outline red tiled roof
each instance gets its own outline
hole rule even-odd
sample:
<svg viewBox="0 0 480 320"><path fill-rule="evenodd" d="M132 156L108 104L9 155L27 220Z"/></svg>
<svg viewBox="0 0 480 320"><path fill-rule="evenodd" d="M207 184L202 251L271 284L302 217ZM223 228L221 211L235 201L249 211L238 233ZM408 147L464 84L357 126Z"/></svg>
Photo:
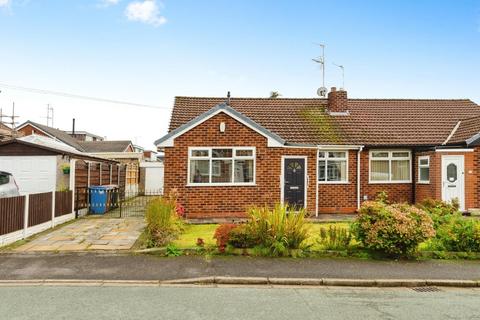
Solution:
<svg viewBox="0 0 480 320"><path fill-rule="evenodd" d="M406 146L423 145L440 145L445 141L459 120L473 117L480 116L480 106L469 100L419 100L397 99L348 99L349 115L335 116L328 115L325 111L329 100L316 98L308 99L286 98L269 99L261 98L231 98L230 106L287 141L289 143L318 145L327 144L382 145L402 145ZM170 131L175 129L226 100L225 98L176 97L170 124Z"/></svg>
<svg viewBox="0 0 480 320"><path fill-rule="evenodd" d="M477 117L473 117L461 120L459 125L457 129L449 140L447 144L454 144L461 143L472 137L480 132L480 116L475 116Z"/></svg>

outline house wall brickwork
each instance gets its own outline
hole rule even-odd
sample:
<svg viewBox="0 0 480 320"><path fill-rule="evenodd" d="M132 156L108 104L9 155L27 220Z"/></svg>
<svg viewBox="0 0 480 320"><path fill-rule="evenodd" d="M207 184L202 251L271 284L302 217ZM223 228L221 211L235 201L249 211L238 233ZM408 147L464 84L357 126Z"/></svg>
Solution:
<svg viewBox="0 0 480 320"><path fill-rule="evenodd" d="M316 214L317 148L297 148L267 147L267 139L263 136L227 115L220 113L174 139L174 147L165 147L165 174L164 179L165 193L177 188L179 195L179 200L185 207L188 218L224 218L244 217L246 209L252 205L272 205L281 201L281 176L282 156L307 156L307 173L308 177L306 210L311 214ZM427 198L441 199L441 154L463 154L465 158L465 192L466 208L480 208L478 194L480 190L480 183L476 166L480 165L480 147L475 152L453 153L436 152L432 151L412 153L412 175L415 182L385 184L369 183L369 149L361 151L361 162L360 166L361 180L360 201L374 200L379 192L386 191L393 202L417 202ZM252 186L187 186L188 158L188 147L256 147L256 183ZM354 213L357 208L357 150L349 150L348 155L348 182L343 184L318 184L318 213ZM418 184L418 157L422 155L430 155L430 184ZM226 132L219 132L220 122L226 123Z"/></svg>
<svg viewBox="0 0 480 320"><path fill-rule="evenodd" d="M357 151L350 150L348 153L348 183L344 184L319 184L319 213L354 213L357 209Z"/></svg>
<svg viewBox="0 0 480 320"><path fill-rule="evenodd" d="M412 188L413 188L411 183L369 183L369 149L364 149L361 153L361 202L368 200L375 200L378 194L383 191L388 192L389 200L395 202L412 202Z"/></svg>
<svg viewBox="0 0 480 320"><path fill-rule="evenodd" d="M417 182L415 197L416 202L420 202L427 198L442 199L442 156L447 155L464 155L464 172L465 194L465 208L466 210L480 207L478 195L479 191L479 184L478 165L480 149L479 148L475 148L474 152L435 152L433 151L417 153L417 157L427 155L430 157L430 182L427 184L422 184L418 182L418 157L416 163L415 178Z"/></svg>
<svg viewBox="0 0 480 320"><path fill-rule="evenodd" d="M47 136L44 132L39 130L28 124L22 128L17 131L20 133L24 136L28 136L34 134L43 136Z"/></svg>

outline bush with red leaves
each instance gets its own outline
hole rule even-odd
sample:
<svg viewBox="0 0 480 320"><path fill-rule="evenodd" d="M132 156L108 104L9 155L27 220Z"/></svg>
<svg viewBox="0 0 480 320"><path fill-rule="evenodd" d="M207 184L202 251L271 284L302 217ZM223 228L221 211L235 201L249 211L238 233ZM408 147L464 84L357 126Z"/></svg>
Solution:
<svg viewBox="0 0 480 320"><path fill-rule="evenodd" d="M221 253L224 253L229 239L230 232L238 226L235 224L221 224L215 231L213 238L217 240L216 241L218 248Z"/></svg>

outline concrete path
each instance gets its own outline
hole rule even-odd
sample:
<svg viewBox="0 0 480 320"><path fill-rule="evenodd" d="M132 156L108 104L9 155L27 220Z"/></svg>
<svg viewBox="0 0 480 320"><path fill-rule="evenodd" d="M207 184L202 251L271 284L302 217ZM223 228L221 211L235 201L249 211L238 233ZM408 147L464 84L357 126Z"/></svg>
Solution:
<svg viewBox="0 0 480 320"><path fill-rule="evenodd" d="M18 252L49 251L61 252L68 251L105 250L126 250L131 248L141 233L145 224L143 219L139 218L113 219L97 218L84 218L62 227L58 229L40 236L14 250Z"/></svg>
<svg viewBox="0 0 480 320"><path fill-rule="evenodd" d="M164 280L181 279L208 276L257 277L298 278L332 278L355 279L437 279L480 280L480 261L447 261L433 260L420 262L398 261L377 261L353 259L308 259L229 257L208 258L195 256L185 256L174 258L165 258L152 256L123 254L73 253L69 254L0 254L0 279L8 280L25 279L80 279L123 280Z"/></svg>
<svg viewBox="0 0 480 320"><path fill-rule="evenodd" d="M207 287L138 287L113 285L100 287L67 287L63 286L47 287L0 287L0 314L6 319L95 319L200 319L246 319L250 320L333 319L349 320L366 319L423 319L480 319L480 306L479 301L480 289L460 289L444 288L435 292L419 292L411 289L395 288L337 288L333 287L317 288L283 288Z"/></svg>

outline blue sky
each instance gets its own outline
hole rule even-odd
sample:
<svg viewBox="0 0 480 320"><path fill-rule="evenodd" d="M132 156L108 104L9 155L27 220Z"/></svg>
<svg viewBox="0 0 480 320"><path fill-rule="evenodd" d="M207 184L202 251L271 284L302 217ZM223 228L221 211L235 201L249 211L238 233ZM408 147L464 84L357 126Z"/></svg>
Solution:
<svg viewBox="0 0 480 320"><path fill-rule="evenodd" d="M319 67L310 60L321 53L315 42L326 43L326 82L328 87L341 85L340 71L331 62L345 65L345 85L350 97L381 98L469 98L480 104L480 1L467 0L453 1L361 1L209 0L0 0L0 83L155 105L165 109L149 109L29 93L0 86L0 106L8 113L14 100L21 120L45 121L47 103L55 108L55 126L69 130L72 116L77 118L77 130L86 130L115 139L132 139L148 148L167 130L170 109L175 95L224 96L229 89L233 96L265 97L274 89L286 97L315 97L316 88L321 84Z"/></svg>

